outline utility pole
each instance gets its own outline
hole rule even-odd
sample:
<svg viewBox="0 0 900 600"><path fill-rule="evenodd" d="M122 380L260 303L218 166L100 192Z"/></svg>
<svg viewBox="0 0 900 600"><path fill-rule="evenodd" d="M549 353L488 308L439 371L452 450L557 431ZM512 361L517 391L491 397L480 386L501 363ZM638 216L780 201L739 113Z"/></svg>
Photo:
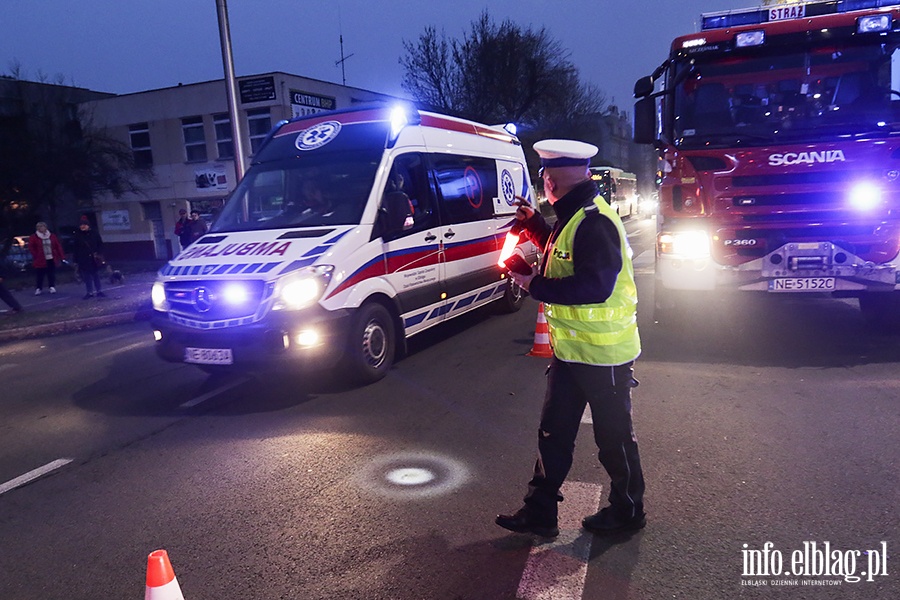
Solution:
<svg viewBox="0 0 900 600"><path fill-rule="evenodd" d="M226 0L216 0L220 40L225 76L229 117L231 124L234 153L235 174L237 181L241 180L245 172L244 151L238 116L237 103L237 87L235 78Z"/></svg>

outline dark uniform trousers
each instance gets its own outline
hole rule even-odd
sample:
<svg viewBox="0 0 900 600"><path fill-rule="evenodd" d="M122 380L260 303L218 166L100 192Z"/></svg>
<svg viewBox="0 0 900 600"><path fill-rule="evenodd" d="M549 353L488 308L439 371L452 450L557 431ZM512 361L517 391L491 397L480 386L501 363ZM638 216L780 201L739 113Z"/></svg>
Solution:
<svg viewBox="0 0 900 600"><path fill-rule="evenodd" d="M633 375L633 362L613 367L564 362L553 356L548 372L548 385L539 428L538 456L525 500L526 506L542 517L557 518L558 501L563 499L559 491L572 465L576 437L586 405L591 406L595 442L599 450L598 458L612 480L608 500L618 516L627 519L643 514L644 483L636 438L633 430L631 408L631 389L638 384Z"/></svg>

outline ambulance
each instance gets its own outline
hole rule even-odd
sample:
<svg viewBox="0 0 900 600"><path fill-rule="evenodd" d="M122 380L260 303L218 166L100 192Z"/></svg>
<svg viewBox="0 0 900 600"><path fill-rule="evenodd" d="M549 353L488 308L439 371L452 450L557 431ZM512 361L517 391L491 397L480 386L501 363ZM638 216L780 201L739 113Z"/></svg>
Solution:
<svg viewBox="0 0 900 600"><path fill-rule="evenodd" d="M363 105L348 109L300 117L276 125L254 157L250 167L205 234L162 268L152 290L154 334L158 356L168 361L194 364L207 371L290 369L293 364L333 369L361 384L378 381L404 352L409 337L492 302L509 313L520 309L525 294L498 265L499 252L514 222L517 195L536 204L521 143L508 129L417 110L411 106ZM515 251L531 264L537 261L537 248L525 241Z"/></svg>

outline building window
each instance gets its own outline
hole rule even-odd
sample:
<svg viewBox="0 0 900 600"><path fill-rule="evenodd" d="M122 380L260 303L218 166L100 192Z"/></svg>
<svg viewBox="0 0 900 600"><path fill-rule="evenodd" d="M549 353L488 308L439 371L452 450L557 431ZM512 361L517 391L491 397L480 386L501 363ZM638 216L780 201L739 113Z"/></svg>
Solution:
<svg viewBox="0 0 900 600"><path fill-rule="evenodd" d="M188 162L203 162L207 160L207 152L204 128L201 116L182 118L182 126L185 146L186 158Z"/></svg>
<svg viewBox="0 0 900 600"><path fill-rule="evenodd" d="M217 145L218 159L234 159L234 145L230 118L227 112L213 115Z"/></svg>
<svg viewBox="0 0 900 600"><path fill-rule="evenodd" d="M262 109L247 110L247 116L250 142L251 146L251 153L254 154L258 151L260 145L266 137L272 127L271 123L270 108L264 108Z"/></svg>
<svg viewBox="0 0 900 600"><path fill-rule="evenodd" d="M150 169L153 165L153 159L150 144L150 140L148 123L144 122L129 125L129 135L135 168Z"/></svg>

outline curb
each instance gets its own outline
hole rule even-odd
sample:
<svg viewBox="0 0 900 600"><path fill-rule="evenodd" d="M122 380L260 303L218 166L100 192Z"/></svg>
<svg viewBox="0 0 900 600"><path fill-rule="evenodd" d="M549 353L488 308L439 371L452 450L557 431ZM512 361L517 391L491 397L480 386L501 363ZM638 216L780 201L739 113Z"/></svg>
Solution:
<svg viewBox="0 0 900 600"><path fill-rule="evenodd" d="M50 323L0 331L0 342L15 341L87 330L96 329L108 326L137 321L149 321L152 315L152 310L146 309L71 320L55 323Z"/></svg>

